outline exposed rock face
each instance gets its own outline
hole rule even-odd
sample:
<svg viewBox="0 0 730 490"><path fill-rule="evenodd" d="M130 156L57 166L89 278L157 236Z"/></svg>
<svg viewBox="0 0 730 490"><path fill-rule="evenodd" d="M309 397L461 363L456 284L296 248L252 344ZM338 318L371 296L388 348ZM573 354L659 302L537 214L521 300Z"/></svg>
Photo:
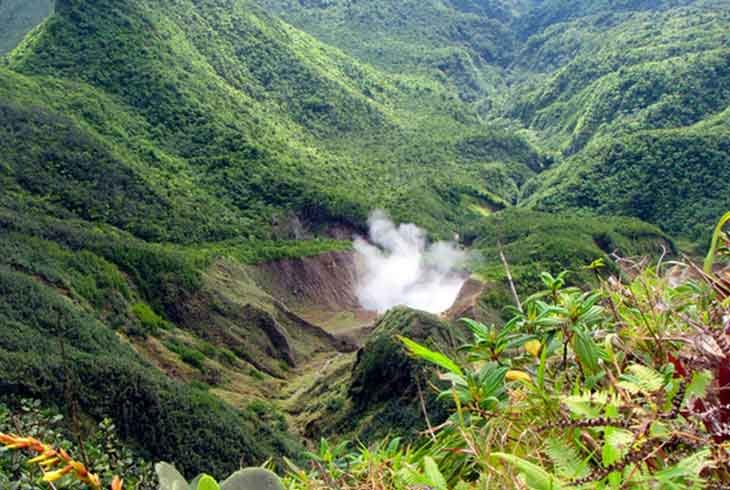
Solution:
<svg viewBox="0 0 730 490"><path fill-rule="evenodd" d="M377 318L377 312L366 310L361 307L355 292L359 271L357 255L351 251L345 252L330 252L315 256L281 260L257 265L251 268L252 274L261 288L285 305L288 310L307 322L321 327L335 335L345 343L361 345L370 332Z"/></svg>
<svg viewBox="0 0 730 490"><path fill-rule="evenodd" d="M288 309L285 305L258 287L249 267L221 260L212 266L206 275L204 288L183 304L185 326L202 338L228 348L260 370L275 376L282 376L282 362L289 366L294 366L306 360L316 353L325 351L346 352L355 350L356 346L331 334L307 321Z"/></svg>
<svg viewBox="0 0 730 490"><path fill-rule="evenodd" d="M394 336L403 335L418 341L428 341L440 346L453 345L452 328L445 322L466 316L476 318L478 300L486 285L472 278L465 283L453 307L440 317L403 307L393 309L375 325L378 314L361 309L354 291L358 276L357 258L355 252L330 252L315 256L274 261L253 266L247 266L224 260L217 261L207 272L202 290L179 303L178 317L184 326L202 338L229 349L258 369L275 376L282 376L285 366L294 367L322 352L351 352L364 344L354 367L350 394L355 403L363 406L402 396L413 400L414 361L405 354Z"/></svg>
<svg viewBox="0 0 730 490"><path fill-rule="evenodd" d="M331 252L315 256L282 260L256 265L255 270L257 281L268 293L284 302L289 306L315 305L321 308L336 311L361 309L354 290L357 279L357 266L355 252Z"/></svg>
<svg viewBox="0 0 730 490"><path fill-rule="evenodd" d="M440 315L447 320L457 320L461 318L471 318L476 320L480 320L480 314L478 305L480 297L484 292L486 288L486 284L474 278L469 278L462 287L452 307Z"/></svg>

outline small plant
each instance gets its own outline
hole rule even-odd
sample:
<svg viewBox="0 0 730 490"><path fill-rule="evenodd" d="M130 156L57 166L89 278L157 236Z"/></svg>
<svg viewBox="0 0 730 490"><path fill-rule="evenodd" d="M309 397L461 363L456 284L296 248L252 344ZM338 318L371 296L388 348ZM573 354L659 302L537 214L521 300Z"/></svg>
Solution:
<svg viewBox="0 0 730 490"><path fill-rule="evenodd" d="M63 449L57 449L34 438L0 433L0 443L8 450L24 450L37 454L27 463L39 465L43 473L43 481L52 483L68 475L94 489L100 490L102 485L98 475L91 473L83 463L74 459ZM122 481L115 476L110 486L111 490L122 490Z"/></svg>
<svg viewBox="0 0 730 490"><path fill-rule="evenodd" d="M706 257L704 265L704 272L707 274L711 274L713 265L718 255L726 256L730 255L730 239L724 229L728 222L730 222L730 212L727 212L720 220L716 226L711 241L711 245Z"/></svg>
<svg viewBox="0 0 730 490"><path fill-rule="evenodd" d="M240 470L234 473L221 483L217 482L212 476L204 474L200 475L189 483L184 478L173 465L162 462L154 466L158 475L160 486L159 490L284 490L283 482L272 472L263 468L248 468Z"/></svg>
<svg viewBox="0 0 730 490"><path fill-rule="evenodd" d="M163 329L167 330L171 327L170 323L162 318L147 304L143 302L137 302L132 307L132 312L139 321L142 326L144 332L153 335L157 333L159 329Z"/></svg>
<svg viewBox="0 0 730 490"><path fill-rule="evenodd" d="M62 450L68 455L77 454L76 460L82 462L89 473L97 475L101 482L111 482L115 474L124 475L125 487L137 490L156 490L156 478L151 464L141 458L118 438L116 426L108 419L103 420L95 427L86 424L81 428L75 426L54 408L45 406L39 400L25 399L18 400L10 398L7 405L0 403L0 433L16 438L21 434L23 438L30 438L58 452ZM48 484L42 481L43 467L37 464L27 464L21 447L14 451L7 449L0 451L0 489L11 483L10 488L18 490L36 490L47 488ZM69 474L53 483L56 488L80 489L85 485Z"/></svg>

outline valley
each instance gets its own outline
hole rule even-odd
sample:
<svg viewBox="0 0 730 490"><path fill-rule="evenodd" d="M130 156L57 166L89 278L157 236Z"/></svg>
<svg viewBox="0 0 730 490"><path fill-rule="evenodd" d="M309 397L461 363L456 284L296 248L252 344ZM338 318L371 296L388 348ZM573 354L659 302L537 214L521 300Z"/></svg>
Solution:
<svg viewBox="0 0 730 490"><path fill-rule="evenodd" d="M452 400L436 394L445 380L399 340L404 337L464 362L464 371L496 359L510 367L498 352L477 361L465 354L474 332L462 317L502 328L524 313L524 331L536 336L535 310L520 311L519 297L537 308L565 292L601 290L603 306L614 305L593 334L624 313L609 280L633 281L616 257L700 261L712 239L713 227L730 206L730 10L725 0L367 0L0 0L0 405L19 411L22 399L37 399L44 410L80 411L86 432L108 417L124 444L147 461L171 461L188 478L204 471L221 479L239 467L271 460L278 469L306 463L322 438L378 446L395 437L403 445L436 438L428 429L450 420ZM573 350L569 370L567 339L562 361L549 367L589 387L603 383L596 366L586 367ZM436 451L442 465L450 459L451 439ZM572 337L562 330L540 339L548 344ZM595 348L606 360L611 348L602 336ZM641 362L662 357L640 344ZM377 237L376 220L388 220L386 237ZM690 292L661 295L667 304ZM515 366L526 361L516 343ZM666 278L645 279L649 289Z"/></svg>

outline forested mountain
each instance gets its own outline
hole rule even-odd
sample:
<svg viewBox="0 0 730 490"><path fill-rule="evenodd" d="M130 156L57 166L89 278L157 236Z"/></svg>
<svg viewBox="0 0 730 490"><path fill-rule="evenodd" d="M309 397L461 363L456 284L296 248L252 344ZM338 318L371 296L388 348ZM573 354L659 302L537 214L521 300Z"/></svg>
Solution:
<svg viewBox="0 0 730 490"><path fill-rule="evenodd" d="M454 321L401 311L375 322L358 310L351 293L355 263L350 247L353 234L365 234L369 212L382 207L396 220L416 223L436 238L456 238L482 255L476 271L487 286L471 299L496 322L511 299L499 253L506 252L520 294L533 292L541 270L574 269L576 285L595 280L585 265L600 257L614 273L610 253L641 254L676 253L676 242L705 245L715 222L730 206L730 10L725 0L420 0L62 0L0 1L0 391L52 403L67 396L69 374L82 412L94 418L113 417L121 434L153 459L174 459L186 473L208 470L222 476L240 463L300 454L304 438L344 431L365 437L367 423L381 421L373 434L399 428L398 410L405 409L410 422L421 416L410 387L402 398L368 397L367 382L391 361L413 367L393 346L391 334L406 328L423 334L423 341L443 342L442 328Z"/></svg>
<svg viewBox="0 0 730 490"><path fill-rule="evenodd" d="M727 118L722 116L730 101L729 38L730 12L723 1L596 2L566 1L522 2L293 2L263 1L264 5L299 27L365 61L397 73L418 72L447 85L487 121L502 124L515 134L522 134L555 164L549 173L538 177L521 192L525 205L547 210L578 208L601 213L633 215L658 224L666 230L699 238L703 230L729 203L715 188L705 193L709 177L714 176L722 189L727 170L727 152L721 143L727 140ZM631 154L631 164L610 154L618 146ZM619 188L605 183L615 178L629 187ZM628 138L642 131L655 131L640 138ZM653 161L666 161L660 170ZM707 143L716 136L718 143ZM673 133L659 130L679 129Z"/></svg>
<svg viewBox="0 0 730 490"><path fill-rule="evenodd" d="M113 213L108 220L144 238L175 240L218 239L241 235L266 236L267 220L277 212L300 211L313 222L362 221L371 207L383 205L412 220L421 215L433 223L458 222L461 195L498 206L515 198L515 188L540 165L538 153L519 137L497 129L481 130L475 115L444 87L430 80L408 75L398 76L381 73L241 2L138 4L134 2L57 2L55 14L7 57L5 101L27 108L21 97L34 98L37 108L72 119L57 124L82 126L78 131L94 130L91 140L104 140L108 159L120 159L117 171L135 173L145 189L138 205L148 220ZM116 194L99 182L87 181L83 186L97 186L96 208ZM60 88L41 82L43 96L24 87L48 76L66 85ZM88 101L83 108L67 108L69 91ZM106 220L101 210L86 210L83 217ZM489 185L479 176L496 174L499 181ZM61 202L64 207L86 208L86 204ZM117 117L101 117L107 106ZM29 158L34 149L27 148L20 152ZM63 201L63 189L57 189L58 198ZM78 191L78 179L70 186Z"/></svg>

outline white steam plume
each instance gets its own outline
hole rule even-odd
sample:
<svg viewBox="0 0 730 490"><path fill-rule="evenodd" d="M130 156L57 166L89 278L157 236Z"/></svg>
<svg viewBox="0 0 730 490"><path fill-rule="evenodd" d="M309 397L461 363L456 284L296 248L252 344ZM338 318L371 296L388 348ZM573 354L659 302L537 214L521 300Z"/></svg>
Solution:
<svg viewBox="0 0 730 490"><path fill-rule="evenodd" d="M396 226L383 211L377 210L369 216L369 242L359 237L355 239L354 247L359 256L362 269L356 290L359 301L364 308L383 312L394 306L403 305L433 313L440 313L452 306L467 276L462 269L467 259L467 254L452 243L440 242L428 244L425 232L413 224L403 224Z"/></svg>

